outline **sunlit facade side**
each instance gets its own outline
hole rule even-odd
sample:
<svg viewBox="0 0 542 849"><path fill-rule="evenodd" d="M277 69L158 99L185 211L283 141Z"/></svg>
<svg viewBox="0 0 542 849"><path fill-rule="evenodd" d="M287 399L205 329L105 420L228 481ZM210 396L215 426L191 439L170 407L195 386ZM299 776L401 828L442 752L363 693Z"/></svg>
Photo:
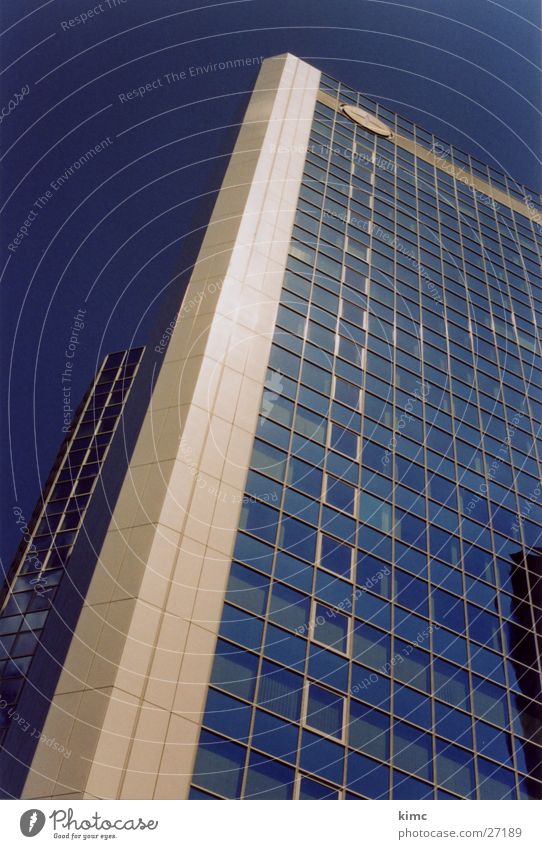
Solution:
<svg viewBox="0 0 542 849"><path fill-rule="evenodd" d="M542 375L539 332L542 303L540 207L507 177L332 79L321 76L268 367L194 771L190 799L542 799L541 603L542 565L541 452L537 436L542 416ZM343 104L355 104L380 119L394 133L388 139L367 130L343 114Z"/></svg>

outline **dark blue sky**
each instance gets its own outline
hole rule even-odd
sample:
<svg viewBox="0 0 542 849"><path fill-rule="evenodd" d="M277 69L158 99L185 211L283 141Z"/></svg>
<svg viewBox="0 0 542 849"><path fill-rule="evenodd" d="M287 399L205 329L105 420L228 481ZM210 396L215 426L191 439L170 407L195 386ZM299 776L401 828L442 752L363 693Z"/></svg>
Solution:
<svg viewBox="0 0 542 849"><path fill-rule="evenodd" d="M186 236L206 223L258 69L247 67L190 77L189 67L290 51L512 175L518 181L540 192L540 16L538 0L419 0L391 2L384 0L233 0L224 4L189 0L3 0L1 29L2 185L1 260L2 276L2 557L9 561L19 540L12 509L17 504L28 518L62 439L63 401L61 378L75 311L87 310L73 367L72 402L76 406L104 353L143 342L157 299L177 270L194 259ZM53 190L50 185L87 151L106 140L103 150ZM118 95L161 78L163 83L142 97L123 103ZM184 72L188 78L165 86L164 76ZM14 251L9 249L21 228L26 229ZM98 10L84 22L75 18L92 9Z"/></svg>

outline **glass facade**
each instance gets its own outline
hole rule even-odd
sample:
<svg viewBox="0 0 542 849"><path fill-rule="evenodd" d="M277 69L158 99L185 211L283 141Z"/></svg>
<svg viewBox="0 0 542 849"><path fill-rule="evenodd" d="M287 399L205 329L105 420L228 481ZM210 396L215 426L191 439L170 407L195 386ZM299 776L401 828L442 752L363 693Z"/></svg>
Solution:
<svg viewBox="0 0 542 849"><path fill-rule="evenodd" d="M541 799L542 795L542 562L541 453L536 438L542 414L540 229L532 219L524 192L507 177L325 76L313 124L252 457L194 772L191 799ZM339 103L354 103L376 115L394 130L390 140L373 135L340 114Z"/></svg>
<svg viewBox="0 0 542 849"><path fill-rule="evenodd" d="M44 489L43 495L25 531L23 539L0 598L0 775L13 757L8 735L11 728L16 736L30 732L39 739L41 728L32 726L32 717L19 715L18 704L24 687L34 687L32 662L43 637L49 618L53 613L62 619L62 610L55 604L62 582L70 579L70 558L79 533L84 525L86 511L99 479L100 473L143 353L142 347L107 355L79 408ZM49 683L52 697L60 669L54 662ZM79 598L81 607L85 598Z"/></svg>

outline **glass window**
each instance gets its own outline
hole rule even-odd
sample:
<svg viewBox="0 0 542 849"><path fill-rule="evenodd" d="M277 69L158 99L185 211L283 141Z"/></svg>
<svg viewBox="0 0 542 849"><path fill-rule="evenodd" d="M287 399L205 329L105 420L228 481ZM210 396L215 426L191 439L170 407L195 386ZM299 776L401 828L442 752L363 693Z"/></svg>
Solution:
<svg viewBox="0 0 542 849"><path fill-rule="evenodd" d="M375 527L384 532L390 533L392 524L392 504L363 491L360 497L360 504L359 517L361 522Z"/></svg>
<svg viewBox="0 0 542 849"><path fill-rule="evenodd" d="M295 636L291 633L268 623L266 630L264 653L267 657L291 668L303 671L304 667L307 643L304 639Z"/></svg>
<svg viewBox="0 0 542 849"><path fill-rule="evenodd" d="M426 533L426 526L425 522L410 514L402 511L395 508L395 527L396 533L403 543L410 545L414 545L420 548L427 548Z"/></svg>
<svg viewBox="0 0 542 849"><path fill-rule="evenodd" d="M502 727L507 727L508 723L508 710L506 698L506 691L498 686L488 681L483 680L474 675L473 678L473 693L474 711L476 716Z"/></svg>
<svg viewBox="0 0 542 849"><path fill-rule="evenodd" d="M327 480L327 486L326 497L329 504L353 514L354 509L355 489L347 483L332 477L328 475Z"/></svg>
<svg viewBox="0 0 542 849"><path fill-rule="evenodd" d="M397 567L394 571L394 593L395 601L410 610L423 616L428 616L428 584L399 569Z"/></svg>
<svg viewBox="0 0 542 849"><path fill-rule="evenodd" d="M467 665L467 641L462 637L456 635L441 627L435 627L433 631L433 651L458 664Z"/></svg>
<svg viewBox="0 0 542 849"><path fill-rule="evenodd" d="M290 588L274 581L272 589L269 614L271 620L292 630L297 630L301 633L305 633L308 626L309 618L310 601L308 597Z"/></svg>
<svg viewBox="0 0 542 849"><path fill-rule="evenodd" d="M387 598L390 598L391 578L391 569L389 564L369 554L359 552L358 556L356 576L356 582L359 587L363 589L368 589Z"/></svg>
<svg viewBox="0 0 542 849"><path fill-rule="evenodd" d="M365 621L368 621L386 630L390 630L391 624L391 606L389 602L367 592L364 592L356 598L355 611L356 616Z"/></svg>
<svg viewBox="0 0 542 849"><path fill-rule="evenodd" d="M453 565L459 565L460 561L460 546L458 538L438 529L438 528L429 525L430 551L431 555Z"/></svg>
<svg viewBox="0 0 542 849"><path fill-rule="evenodd" d="M191 787L189 793L188 799L191 800L215 800L213 801L219 800L214 796L196 788L197 787Z"/></svg>
<svg viewBox="0 0 542 849"><path fill-rule="evenodd" d="M342 784L343 778L343 770L344 750L342 746L306 730L302 734L302 741L300 757L300 768L337 784Z"/></svg>
<svg viewBox="0 0 542 849"><path fill-rule="evenodd" d="M318 502L292 489L286 488L283 504L283 512L288 513L311 524L317 524L320 510L320 506Z"/></svg>
<svg viewBox="0 0 542 849"><path fill-rule="evenodd" d="M429 799L433 799L433 787L419 780L398 771L394 769L393 774L393 800L408 800Z"/></svg>
<svg viewBox="0 0 542 849"><path fill-rule="evenodd" d="M262 664L262 671L259 681L258 704L265 708L291 720L299 721L300 716L303 682L303 678L295 673L264 660Z"/></svg>
<svg viewBox="0 0 542 849"><path fill-rule="evenodd" d="M419 493L423 493L425 489L425 474L423 468L413 463L409 460L400 456L395 456L396 470L396 480L410 487Z"/></svg>
<svg viewBox="0 0 542 849"><path fill-rule="evenodd" d="M425 696L403 685L396 683L394 691L394 712L396 716L410 721L427 728L431 727L431 701Z"/></svg>
<svg viewBox="0 0 542 849"><path fill-rule="evenodd" d="M266 753L295 764L297 754L298 736L299 727L260 710L256 710L252 740L252 745Z"/></svg>
<svg viewBox="0 0 542 849"><path fill-rule="evenodd" d="M308 438L321 443L325 443L325 438L327 426L327 419L318 414L299 406L298 406L295 417L294 426L295 430Z"/></svg>
<svg viewBox="0 0 542 849"><path fill-rule="evenodd" d="M515 774L510 770L499 766L482 758L478 758L479 794L481 799L491 800L502 799L516 799L516 793Z"/></svg>
<svg viewBox="0 0 542 849"><path fill-rule="evenodd" d="M467 604L469 623L469 636L474 640L486 645L495 650L500 651L502 647L500 637L499 618L490 613L482 610L471 604Z"/></svg>
<svg viewBox="0 0 542 849"><path fill-rule="evenodd" d="M489 650L471 643L471 664L473 671L490 678L499 683L505 686L505 679L503 657ZM511 673L510 678L510 686L514 687L513 681L515 680L515 676ZM519 672L519 667L516 667Z"/></svg>
<svg viewBox="0 0 542 849"><path fill-rule="evenodd" d="M301 776L299 800L339 799L337 790L305 776Z"/></svg>
<svg viewBox="0 0 542 849"><path fill-rule="evenodd" d="M330 447L357 460L358 452L358 438L356 434L336 424L332 424L331 428Z"/></svg>
<svg viewBox="0 0 542 849"><path fill-rule="evenodd" d="M306 721L309 726L342 740L344 702L344 698L315 684L309 684Z"/></svg>
<svg viewBox="0 0 542 849"><path fill-rule="evenodd" d="M315 595L323 601L340 608L349 611L352 609L352 585L323 571L318 568L316 578Z"/></svg>
<svg viewBox="0 0 542 849"><path fill-rule="evenodd" d="M323 648L316 644L311 644L310 648L309 657L308 675L312 678L346 693L348 686L348 660L342 656Z"/></svg>
<svg viewBox="0 0 542 849"><path fill-rule="evenodd" d="M368 707L352 699L350 706L349 746L358 750L386 761L389 757L390 735L389 731L390 725L390 719L388 715Z"/></svg>
<svg viewBox="0 0 542 849"><path fill-rule="evenodd" d="M289 461L287 481L290 485L315 498L320 498L322 486L322 474L321 470L295 457L290 457Z"/></svg>
<svg viewBox="0 0 542 849"><path fill-rule="evenodd" d="M257 614L263 614L265 611L269 586L269 579L237 563L233 563L231 567L226 599Z"/></svg>
<svg viewBox="0 0 542 849"><path fill-rule="evenodd" d="M228 604L223 605L222 619L219 631L221 636L236 642L257 652L260 648L263 630L263 621Z"/></svg>
<svg viewBox="0 0 542 849"><path fill-rule="evenodd" d="M439 702L435 702L435 713L436 733L463 745L472 749L473 742L472 735L471 717L466 714L452 708Z"/></svg>
<svg viewBox="0 0 542 849"><path fill-rule="evenodd" d="M393 425L393 408L392 404L379 397L366 393L364 397L364 413L381 424L390 427Z"/></svg>
<svg viewBox="0 0 542 849"><path fill-rule="evenodd" d="M240 795L246 749L238 744L226 741L207 731L202 731L200 738L198 752L194 769L193 782L210 791L231 799L238 799Z"/></svg>
<svg viewBox="0 0 542 849"><path fill-rule="evenodd" d="M465 633L465 619L463 599L458 598L438 589L432 590L432 601L433 617L438 623L461 633Z"/></svg>
<svg viewBox="0 0 542 849"><path fill-rule="evenodd" d="M395 678L403 683L410 684L415 687L429 693L429 654L413 646L398 639L394 639Z"/></svg>
<svg viewBox="0 0 542 849"><path fill-rule="evenodd" d="M434 659L435 694L439 698L461 708L469 710L469 687L468 674L466 670L455 666L441 659Z"/></svg>
<svg viewBox="0 0 542 849"><path fill-rule="evenodd" d="M208 693L203 724L209 728L227 736L231 737L240 742L246 742L249 731L251 711L251 707L231 697L210 688Z"/></svg>
<svg viewBox="0 0 542 849"><path fill-rule="evenodd" d="M488 757L498 761L502 764L512 764L512 744L510 735L484 722L477 720L475 724L476 734L476 751Z"/></svg>
<svg viewBox="0 0 542 849"><path fill-rule="evenodd" d="M315 556L317 533L313 528L293 518L287 516L283 516L279 536L279 545L294 555L299 556L309 561L313 561Z"/></svg>
<svg viewBox="0 0 542 849"><path fill-rule="evenodd" d="M287 449L290 441L290 431L287 429L277 424L269 418L265 418L264 416L260 416L257 427L256 436L261 438L270 443L283 449Z"/></svg>
<svg viewBox="0 0 542 849"><path fill-rule="evenodd" d="M339 575L349 578L351 574L352 560L352 553L353 549L343 543L341 543L331 537L322 534L321 541L321 545L320 564L327 569Z"/></svg>
<svg viewBox="0 0 542 849"><path fill-rule="evenodd" d="M234 556L237 559L254 566L256 568L267 573L271 573L273 556L273 549L261 541L252 538L242 533L238 533L235 545Z"/></svg>
<svg viewBox="0 0 542 849"><path fill-rule="evenodd" d="M377 495L387 501L391 501L392 487L391 481L381 475L377 475L369 469L364 469L363 471L362 488L363 492L371 492L373 495Z"/></svg>
<svg viewBox="0 0 542 849"><path fill-rule="evenodd" d="M251 753L244 795L244 799L252 799L285 800L292 799L295 773L294 769L271 759L264 759L255 753Z"/></svg>
<svg viewBox="0 0 542 849"><path fill-rule="evenodd" d="M398 767L428 780L432 780L432 741L429 735L403 722L395 722L393 729L393 763Z"/></svg>
<svg viewBox="0 0 542 849"><path fill-rule="evenodd" d="M356 524L354 519L342 513L338 512L332 508L324 505L322 509L321 524L325 530L336 537L345 541L349 541L354 542L356 533Z"/></svg>
<svg viewBox="0 0 542 849"><path fill-rule="evenodd" d="M351 694L367 703L385 710L390 710L390 682L388 678L353 662L351 670Z"/></svg>
<svg viewBox="0 0 542 849"><path fill-rule="evenodd" d="M395 560L401 567L422 577L426 577L427 573L427 556L421 552L404 545L396 540L395 545Z"/></svg>
<svg viewBox="0 0 542 849"><path fill-rule="evenodd" d="M354 752L349 752L348 759L347 787L352 790L370 799L389 799L389 768L368 757Z"/></svg>
<svg viewBox="0 0 542 849"><path fill-rule="evenodd" d="M376 444L364 439L363 444L362 459L365 469L369 469L384 474L391 474L390 463L390 452L384 448Z"/></svg>
<svg viewBox="0 0 542 849"><path fill-rule="evenodd" d="M320 368L310 363L305 362L302 371L301 380L304 385L325 395L329 395L331 391L331 373Z"/></svg>
<svg viewBox="0 0 542 849"><path fill-rule="evenodd" d="M344 380L337 377L335 384L335 398L342 403L354 408L359 410L360 392L359 387Z"/></svg>
<svg viewBox="0 0 542 849"><path fill-rule="evenodd" d="M436 767L438 784L446 789L466 798L473 798L475 793L473 758L470 754L457 747L437 739Z"/></svg>
<svg viewBox="0 0 542 849"><path fill-rule="evenodd" d="M249 700L253 699L258 663L258 657L218 639L211 679L211 683L233 694Z"/></svg>
<svg viewBox="0 0 542 849"><path fill-rule="evenodd" d="M292 585L301 591L310 593L312 588L313 576L314 567L282 551L278 551L276 556L275 573L275 578L279 580L284 581Z"/></svg>
<svg viewBox="0 0 542 849"><path fill-rule="evenodd" d="M300 361L298 356L294 355L275 345L272 345L269 361L269 368L293 378L294 380L298 377Z"/></svg>
<svg viewBox="0 0 542 849"><path fill-rule="evenodd" d="M348 629L348 619L343 615L317 602L315 609L314 632L314 638L320 642L324 643L330 647L342 652L346 652Z"/></svg>
<svg viewBox="0 0 542 849"><path fill-rule="evenodd" d="M490 582L494 582L493 555L473 545L465 543L463 562L466 571L475 576ZM487 532L480 525L470 522L469 524L474 536L478 542L485 544L481 536ZM469 529L466 520L462 520L462 528L464 533Z"/></svg>
<svg viewBox="0 0 542 849"><path fill-rule="evenodd" d="M286 454L278 449L259 440L255 440L251 462L251 466L255 469L279 480L284 480L286 461Z"/></svg>
<svg viewBox="0 0 542 849"><path fill-rule="evenodd" d="M364 327L365 311L346 300L342 300L341 305L342 317L347 320L360 327Z"/></svg>
<svg viewBox="0 0 542 849"><path fill-rule="evenodd" d="M382 632L365 623L356 621L354 630L353 641L353 658L376 669L379 669L388 665L390 661L390 635Z"/></svg>

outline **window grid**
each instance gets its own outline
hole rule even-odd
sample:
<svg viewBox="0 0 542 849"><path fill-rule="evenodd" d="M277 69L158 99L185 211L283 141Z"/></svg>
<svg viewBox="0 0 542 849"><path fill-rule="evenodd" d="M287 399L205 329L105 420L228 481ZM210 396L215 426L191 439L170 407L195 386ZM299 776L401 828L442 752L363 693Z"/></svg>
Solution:
<svg viewBox="0 0 542 849"><path fill-rule="evenodd" d="M269 373L281 373L283 407L271 412L263 405L257 436L260 452L252 467L264 480L280 479L281 497L265 517L263 531L249 521L240 527L235 562L269 582L265 611L249 610L239 598L228 598L229 607L262 623L260 644L249 648L222 634L223 642L252 657L259 688L267 662L300 675L298 714L287 719L296 730L297 753L266 752L271 773L276 763L289 773L288 798L299 797L303 774L343 798L402 798L400 782L417 798L540 798L542 775L532 767L540 751L527 737L520 712L537 710L526 698L541 670L528 646L541 621L535 599L542 515L537 505L520 521L516 511L537 484L535 410L541 411L542 393L524 376L541 373L536 322L515 318L512 309L539 308L539 276L528 268L531 284L522 283L521 266L511 262L514 251L538 257L532 222L507 210L495 210L467 186L386 140L376 139L319 102L315 111L311 150L301 192ZM305 723L309 683L344 697L345 725L342 742ZM355 742L354 725L346 723L351 710L363 711L361 728L387 727L388 757ZM319 562L323 535L351 547L354 564L349 576ZM345 652L314 639L314 619L323 609L330 612L328 627L348 621ZM257 709L278 718L277 708L235 695L253 711L237 795L245 796ZM507 187L490 168L448 148L452 161L463 170ZM284 609L312 611L278 621L271 605L274 589L293 602ZM326 487L331 479L353 487L353 500L333 505ZM343 98L376 112L389 122L391 113L350 91ZM196 765L194 787L219 799L229 796L207 786ZM360 314L345 328L342 304L360 304ZM420 768L408 767L396 747L411 739L410 753ZM430 150L437 141L424 131L412 130L417 141ZM279 531L287 517L301 524L290 537ZM500 352L514 357L513 373L506 372ZM286 648L268 647L268 635L279 635ZM307 466L304 479L291 471L299 459ZM340 337L362 349L360 364L355 366L356 348L341 344ZM349 167L336 148L351 150ZM408 123L397 118L398 131L408 135ZM358 438L335 436L337 426ZM526 412L513 419L523 397ZM468 321L461 304L468 298Z"/></svg>

